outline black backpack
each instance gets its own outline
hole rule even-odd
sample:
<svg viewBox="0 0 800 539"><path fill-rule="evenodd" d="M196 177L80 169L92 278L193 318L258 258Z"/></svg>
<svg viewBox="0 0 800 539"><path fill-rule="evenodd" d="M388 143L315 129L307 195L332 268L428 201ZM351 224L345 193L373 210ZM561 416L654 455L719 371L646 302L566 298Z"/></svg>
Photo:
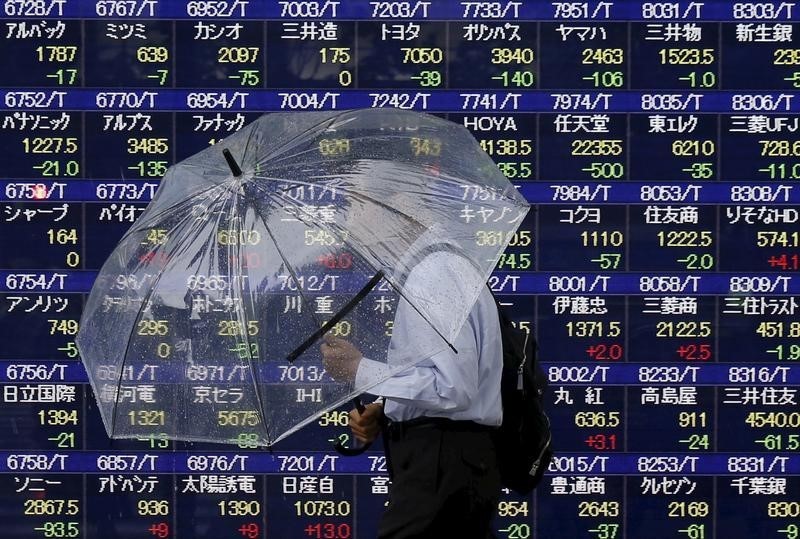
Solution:
<svg viewBox="0 0 800 539"><path fill-rule="evenodd" d="M504 486L520 494L528 494L538 485L552 458L550 421L544 410L544 394L547 384L546 377L536 358L536 347L533 336L521 329L515 328L495 296L499 318L503 351L503 370L501 384L501 392L503 408L503 423L494 434L500 474Z"/></svg>
<svg viewBox="0 0 800 539"><path fill-rule="evenodd" d="M536 358L536 346L533 338L529 333L514 326L492 292L497 307L503 348L503 371L501 379L501 393L503 409L503 423L493 434L501 479L504 486L520 494L528 494L538 485L552 458L550 421L544 410L544 394L547 384L546 377ZM429 254L440 251L458 253L458 247L448 243L436 243L421 249L414 258L416 264ZM400 282L404 281L410 272L410 263L404 272L398 272Z"/></svg>

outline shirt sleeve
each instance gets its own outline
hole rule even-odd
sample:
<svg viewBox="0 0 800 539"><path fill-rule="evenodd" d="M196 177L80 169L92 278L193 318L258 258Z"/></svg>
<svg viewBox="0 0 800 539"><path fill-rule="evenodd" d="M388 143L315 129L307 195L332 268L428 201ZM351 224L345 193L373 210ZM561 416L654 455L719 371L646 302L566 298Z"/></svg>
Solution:
<svg viewBox="0 0 800 539"><path fill-rule="evenodd" d="M439 328L459 327L453 343L455 352L448 344L444 337L405 300L399 300L386 364L363 357L357 370L355 382L358 387L371 386L370 393L381 395L418 408L435 411L457 411L465 409L477 394L479 369L476 333L468 317L471 306L466 304L472 292L464 286L472 286L471 279L464 278L464 268L460 258L447 253L436 253L426 257L409 275L403 292L418 305L424 305L425 311ZM436 289L435 298L429 293Z"/></svg>

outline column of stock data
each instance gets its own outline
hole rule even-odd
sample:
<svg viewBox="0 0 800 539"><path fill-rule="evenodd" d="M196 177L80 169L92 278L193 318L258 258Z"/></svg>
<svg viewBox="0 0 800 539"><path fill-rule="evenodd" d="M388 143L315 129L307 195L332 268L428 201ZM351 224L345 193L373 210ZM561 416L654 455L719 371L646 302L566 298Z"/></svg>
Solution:
<svg viewBox="0 0 800 539"><path fill-rule="evenodd" d="M677 539L800 539L800 280L800 35L800 6L795 2L666 1L224 0L3 0L0 15L0 184L0 510L5 538L281 538L344 539L373 537L391 485L380 445L360 457L345 458L332 451L332 441L348 442L347 409L333 411L266 451L247 432L260 418L242 406L249 378L233 365L187 362L193 402L217 411L208 419L239 438L239 446L171 442L160 434L174 419L158 388L171 377L159 362L184 353L166 316L143 319L134 330L152 343L152 360L106 374L110 383L91 389L74 341L86 297L106 257L151 200L167 167L227 137L263 113L389 107L428 112L463 124L534 207L510 239L499 224L521 219L486 205L488 193L465 187L458 220L479 225L476 246L510 243L489 282L518 324L534 334L550 385L547 398L557 454L537 492L526 498L503 492L492 526L498 538ZM323 252L313 273L282 276L272 319L246 324L202 324L208 315L238 308L217 292L233 285L217 275L193 274L187 282L195 327L230 345L310 309L324 321L343 304L336 292L353 269L353 256L335 237L302 221L331 222L336 189L295 187L284 219L297 229L297 242ZM319 365L267 362L264 376L300 401L320 399L330 378ZM95 403L114 399L126 403L118 420L153 434L138 440L109 440ZM125 291L149 286L148 278L121 274L103 305L109 313L124 308ZM422 135L409 142L408 155L441 158L443 142ZM318 144L320 157L344 155L360 142L332 135ZM266 237L219 233L219 245L260 244ZM157 257L167 231L153 228L141 243ZM358 328L342 322L333 331L345 338L392 328ZM371 294L366 306L382 314L396 306L381 294Z"/></svg>

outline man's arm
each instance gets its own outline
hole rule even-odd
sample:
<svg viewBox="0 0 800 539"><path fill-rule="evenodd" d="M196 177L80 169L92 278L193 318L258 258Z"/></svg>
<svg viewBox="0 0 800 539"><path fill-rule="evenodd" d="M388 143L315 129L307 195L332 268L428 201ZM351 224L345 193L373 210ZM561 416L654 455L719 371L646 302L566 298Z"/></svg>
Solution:
<svg viewBox="0 0 800 539"><path fill-rule="evenodd" d="M451 328L460 327L460 331L454 334L453 350L439 333L404 298L399 301L387 363L362 359L358 365L355 381L357 387L371 387L370 392L427 410L454 411L465 409L477 393L479 372L476 330L472 325L466 309L460 307L483 288L477 275L471 267L465 268L465 260L455 255L441 251L425 257L409 275L404 292L417 305L424 306L427 315L444 332Z"/></svg>
<svg viewBox="0 0 800 539"><path fill-rule="evenodd" d="M407 279L404 294L417 306L424 310L430 321L425 319L404 297L399 301L394 321L392 338L385 363L363 358L360 351L349 341L327 336L321 347L324 365L328 373L339 381L353 380L356 388L424 409L435 411L458 411L467 408L477 393L479 377L477 329L471 324L467 307L470 298L479 295L484 286L471 267L465 269L465 261L459 257L442 251L428 256L416 266ZM453 347L448 344L445 336L454 338Z"/></svg>

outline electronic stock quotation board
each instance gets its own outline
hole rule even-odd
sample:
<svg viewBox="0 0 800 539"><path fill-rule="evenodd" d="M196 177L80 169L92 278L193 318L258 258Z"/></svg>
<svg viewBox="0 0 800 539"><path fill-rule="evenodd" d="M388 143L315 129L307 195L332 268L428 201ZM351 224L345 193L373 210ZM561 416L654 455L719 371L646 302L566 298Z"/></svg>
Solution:
<svg viewBox="0 0 800 539"><path fill-rule="evenodd" d="M504 492L493 521L496 536L511 539L797 539L800 535L800 279L800 5L795 2L488 1L200 0L3 0L0 15L0 524L2 538L371 538L386 502L389 479L380 449L350 459L331 452L330 441L347 435L345 411L331 413L267 451L249 447L173 443L159 438L110 442L104 431L74 341L86 296L104 259L151 198L167 167L237 130L263 112L388 107L426 111L465 125L533 206L489 282L517 319L537 337L550 386L547 398L557 454L539 490L526 499ZM155 365L124 375L135 383L125 397L142 407L130 420L159 422ZM482 208L481 193L465 192L460 219L481 224L474 241L483 245L506 241L494 226L510 217ZM230 374L223 367L193 371L196 397L224 404L237 392L217 388ZM287 366L278 383L298 383L297 399L314 399L327 380L319 371ZM317 191L298 189L297 197L324 220L326 200ZM320 261L319 275L348 271L334 244L331 257ZM348 140L319 145L322 155L348 151ZM408 151L436 154L437 146L422 140Z"/></svg>

